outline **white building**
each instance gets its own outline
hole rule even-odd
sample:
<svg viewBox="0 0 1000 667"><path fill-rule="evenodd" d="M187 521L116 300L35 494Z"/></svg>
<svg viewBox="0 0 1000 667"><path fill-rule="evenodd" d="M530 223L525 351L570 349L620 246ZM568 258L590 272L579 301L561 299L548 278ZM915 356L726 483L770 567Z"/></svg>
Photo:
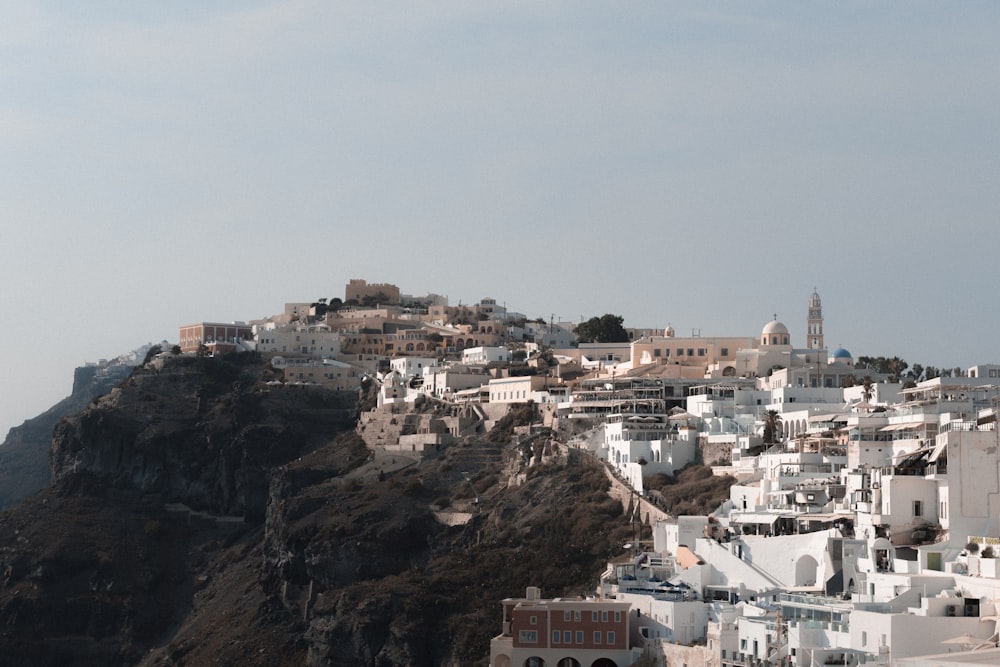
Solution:
<svg viewBox="0 0 1000 667"><path fill-rule="evenodd" d="M490 363L499 362L508 363L510 360L510 353L507 347L503 346L481 346L473 348L467 348L462 351L462 363L470 365L485 365Z"/></svg>
<svg viewBox="0 0 1000 667"><path fill-rule="evenodd" d="M340 353L340 333L332 331L328 325L322 323L314 324L303 324L293 323L285 326L274 327L267 325L256 327L254 333L257 351L268 353L286 354L295 353L307 355L319 359L337 357Z"/></svg>

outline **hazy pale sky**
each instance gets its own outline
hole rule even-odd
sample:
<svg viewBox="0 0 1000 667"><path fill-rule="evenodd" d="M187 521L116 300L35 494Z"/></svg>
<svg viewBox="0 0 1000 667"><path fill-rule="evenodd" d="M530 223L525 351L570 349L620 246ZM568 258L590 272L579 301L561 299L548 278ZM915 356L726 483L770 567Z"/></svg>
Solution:
<svg viewBox="0 0 1000 667"><path fill-rule="evenodd" d="M1000 249L1000 2L690 2L335 3L317 2L0 2L0 299L6 378L0 404L0 435L69 394L73 367L164 339L175 341L180 323L255 319L281 311L285 302L340 296L349 277L395 283L407 294L442 293L457 304L491 296L528 315L574 320L613 311L634 327L673 326L682 334L755 336L775 312L803 345L808 296L815 286L823 297L827 347L845 346L856 355L901 355L908 361L950 367L1000 361L994 338L1000 324L994 256Z"/></svg>

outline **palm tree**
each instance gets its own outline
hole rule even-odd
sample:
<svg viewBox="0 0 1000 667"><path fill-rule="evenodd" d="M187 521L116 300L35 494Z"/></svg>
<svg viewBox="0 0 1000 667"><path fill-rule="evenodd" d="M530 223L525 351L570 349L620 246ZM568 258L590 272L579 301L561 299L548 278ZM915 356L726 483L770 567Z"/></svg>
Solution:
<svg viewBox="0 0 1000 667"><path fill-rule="evenodd" d="M869 376L865 376L863 380L862 398L865 403L869 403L874 395L874 384L872 378Z"/></svg>
<svg viewBox="0 0 1000 667"><path fill-rule="evenodd" d="M901 374L908 367L908 363L896 355L887 361L889 371L891 373L893 382L898 382Z"/></svg>
<svg viewBox="0 0 1000 667"><path fill-rule="evenodd" d="M764 427L763 438L765 444L772 444L776 442L777 435L782 425L782 419L781 415L777 410L767 410L764 416Z"/></svg>

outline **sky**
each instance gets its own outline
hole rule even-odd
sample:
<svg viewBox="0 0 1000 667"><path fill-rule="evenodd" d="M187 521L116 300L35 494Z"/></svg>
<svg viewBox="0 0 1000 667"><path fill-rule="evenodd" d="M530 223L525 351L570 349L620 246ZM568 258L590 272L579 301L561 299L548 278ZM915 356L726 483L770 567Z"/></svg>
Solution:
<svg viewBox="0 0 1000 667"><path fill-rule="evenodd" d="M140 3L0 2L0 342L7 379L0 397L0 435L71 393L73 367L177 336L179 325L202 321L246 321L281 312L285 303L343 296L349 278L393 283L409 294L444 293L454 305L491 297L528 316L574 321L613 312L631 327L674 327L680 335L754 336L775 315L789 327L795 344L804 345L808 298L815 287L823 299L827 347L942 367L999 363L1000 279L992 258L1000 248L1000 3L990 2L533 2L335 3L328 0Z"/></svg>

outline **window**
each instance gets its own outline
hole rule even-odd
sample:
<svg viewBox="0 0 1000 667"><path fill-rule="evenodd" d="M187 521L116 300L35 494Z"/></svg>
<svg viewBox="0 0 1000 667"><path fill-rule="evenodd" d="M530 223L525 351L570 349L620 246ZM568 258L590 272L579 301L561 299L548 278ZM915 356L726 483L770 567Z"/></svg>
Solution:
<svg viewBox="0 0 1000 667"><path fill-rule="evenodd" d="M678 348L677 351L677 356L682 356L684 355L684 351L682 348Z"/></svg>
<svg viewBox="0 0 1000 667"><path fill-rule="evenodd" d="M592 611L592 620L593 622L597 622L598 620L598 612L596 611Z"/></svg>
<svg viewBox="0 0 1000 667"><path fill-rule="evenodd" d="M619 611L615 611L614 614L614 618L615 622L620 622L621 620L621 612Z"/></svg>
<svg viewBox="0 0 1000 667"><path fill-rule="evenodd" d="M702 357L706 356L706 349L704 348L699 348L698 351L698 357Z"/></svg>
<svg viewBox="0 0 1000 667"><path fill-rule="evenodd" d="M729 349L725 347L722 347L720 351L721 356L725 357L729 356Z"/></svg>
<svg viewBox="0 0 1000 667"><path fill-rule="evenodd" d="M532 625L537 625L537 616L532 614L529 618L529 623Z"/></svg>
<svg viewBox="0 0 1000 667"><path fill-rule="evenodd" d="M561 643L561 633L559 630L555 630L552 634L552 642L555 644Z"/></svg>
<svg viewBox="0 0 1000 667"><path fill-rule="evenodd" d="M537 631L533 630L521 630L519 633L519 638L520 642L525 643L537 643Z"/></svg>
<svg viewBox="0 0 1000 667"><path fill-rule="evenodd" d="M585 642L583 640L584 636L584 632L582 631L577 631L576 634L576 643L581 645Z"/></svg>
<svg viewBox="0 0 1000 667"><path fill-rule="evenodd" d="M579 610L575 610L577 611L574 611L574 621L579 622L581 621L581 613Z"/></svg>
<svg viewBox="0 0 1000 667"><path fill-rule="evenodd" d="M922 516L922 501L918 500L913 500L913 516L918 517Z"/></svg>
<svg viewBox="0 0 1000 667"><path fill-rule="evenodd" d="M601 614L601 621L603 622L607 622L608 620L608 612L606 611L602 611Z"/></svg>
<svg viewBox="0 0 1000 667"><path fill-rule="evenodd" d="M692 348L688 348L686 354L686 356L694 356L694 349Z"/></svg>
<svg viewBox="0 0 1000 667"><path fill-rule="evenodd" d="M593 640L595 645L598 645L602 643L602 635L601 631L594 631L593 636Z"/></svg>
<svg viewBox="0 0 1000 667"><path fill-rule="evenodd" d="M610 645L614 645L616 640L616 633L613 631L608 631L607 634L607 643Z"/></svg>
<svg viewBox="0 0 1000 667"><path fill-rule="evenodd" d="M571 611L565 609L564 614L564 621L568 621L567 622L572 620L572 615Z"/></svg>
<svg viewBox="0 0 1000 667"><path fill-rule="evenodd" d="M657 358L662 356L662 352L661 349L657 348L653 350L653 356Z"/></svg>

